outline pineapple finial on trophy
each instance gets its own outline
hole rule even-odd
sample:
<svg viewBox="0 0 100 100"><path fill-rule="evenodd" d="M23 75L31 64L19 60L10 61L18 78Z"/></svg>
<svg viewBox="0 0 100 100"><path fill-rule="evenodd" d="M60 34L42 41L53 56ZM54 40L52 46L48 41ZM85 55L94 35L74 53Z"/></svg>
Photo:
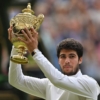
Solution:
<svg viewBox="0 0 100 100"><path fill-rule="evenodd" d="M34 14L34 12L31 8L31 3L28 3L27 8L23 9L22 12L25 13L29 13Z"/></svg>

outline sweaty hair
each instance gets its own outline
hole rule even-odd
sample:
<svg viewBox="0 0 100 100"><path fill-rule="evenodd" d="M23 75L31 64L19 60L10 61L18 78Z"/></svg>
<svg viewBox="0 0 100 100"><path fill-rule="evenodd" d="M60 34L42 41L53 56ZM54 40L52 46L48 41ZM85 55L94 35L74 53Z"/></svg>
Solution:
<svg viewBox="0 0 100 100"><path fill-rule="evenodd" d="M68 38L66 39L65 39L59 43L59 45L57 47L57 56L59 59L59 55L62 49L71 50L77 51L76 52L79 58L83 56L83 46L81 45L82 44L72 38Z"/></svg>

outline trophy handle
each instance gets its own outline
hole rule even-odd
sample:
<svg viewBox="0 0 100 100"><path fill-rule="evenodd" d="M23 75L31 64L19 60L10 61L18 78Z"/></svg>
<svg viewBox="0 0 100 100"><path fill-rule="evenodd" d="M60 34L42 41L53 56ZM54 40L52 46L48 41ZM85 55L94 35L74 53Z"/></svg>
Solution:
<svg viewBox="0 0 100 100"><path fill-rule="evenodd" d="M43 14L39 14L36 19L34 25L35 30L38 30L40 26L44 19L44 15Z"/></svg>

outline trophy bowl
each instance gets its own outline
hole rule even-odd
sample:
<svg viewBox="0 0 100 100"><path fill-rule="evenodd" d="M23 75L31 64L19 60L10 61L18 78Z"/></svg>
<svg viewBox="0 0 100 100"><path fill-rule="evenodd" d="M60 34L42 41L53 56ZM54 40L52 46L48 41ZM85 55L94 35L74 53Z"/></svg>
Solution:
<svg viewBox="0 0 100 100"><path fill-rule="evenodd" d="M26 28L27 27L30 31L31 26L32 27L37 31L42 23L44 18L44 15L42 14L40 14L37 16L34 15L34 11L31 9L31 5L32 4L28 3L27 8L26 8L21 11L23 12L18 14L10 20L10 26L14 27L13 28L12 36L12 40L11 41L17 52L17 55L12 55L10 59L12 61L16 63L23 64L29 63L28 62L28 58L24 55L26 55L28 50L27 47L24 42L18 40L18 37L20 37L24 39L25 39L21 31L21 30ZM30 33L31 35L31 32Z"/></svg>

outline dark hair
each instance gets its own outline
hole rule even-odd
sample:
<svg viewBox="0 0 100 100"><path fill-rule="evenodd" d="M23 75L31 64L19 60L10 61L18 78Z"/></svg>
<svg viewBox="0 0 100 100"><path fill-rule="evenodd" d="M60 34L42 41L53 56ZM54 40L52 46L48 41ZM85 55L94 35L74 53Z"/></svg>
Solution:
<svg viewBox="0 0 100 100"><path fill-rule="evenodd" d="M83 46L81 45L82 44L72 38L68 38L66 39L61 41L57 47L57 56L59 59L59 55L62 49L71 50L77 51L76 52L79 58L83 56Z"/></svg>

